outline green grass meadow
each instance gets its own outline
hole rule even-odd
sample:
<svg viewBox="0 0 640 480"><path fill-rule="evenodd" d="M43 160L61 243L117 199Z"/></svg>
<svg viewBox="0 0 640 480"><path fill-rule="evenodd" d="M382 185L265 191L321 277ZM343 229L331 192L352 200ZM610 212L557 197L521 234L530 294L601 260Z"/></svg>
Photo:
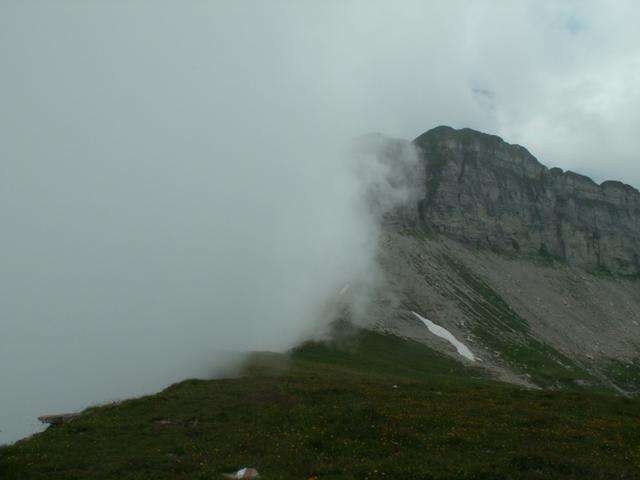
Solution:
<svg viewBox="0 0 640 480"><path fill-rule="evenodd" d="M345 327L340 341L332 344L307 343L287 355L255 353L239 377L215 380L186 380L154 395L87 410L79 419L0 450L0 480L147 479L217 479L244 466L256 467L265 479L640 479L640 404L639 400L586 391L535 391L495 382L474 369L468 369L418 343L390 336Z"/></svg>

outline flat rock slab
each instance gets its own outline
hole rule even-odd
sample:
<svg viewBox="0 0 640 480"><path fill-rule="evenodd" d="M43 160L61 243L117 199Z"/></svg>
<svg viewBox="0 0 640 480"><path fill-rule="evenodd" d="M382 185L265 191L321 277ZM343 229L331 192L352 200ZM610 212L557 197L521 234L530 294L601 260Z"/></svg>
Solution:
<svg viewBox="0 0 640 480"><path fill-rule="evenodd" d="M68 423L78 417L81 414L75 413L70 413L67 414L50 415L38 417L38 419L40 422L54 426L60 425Z"/></svg>

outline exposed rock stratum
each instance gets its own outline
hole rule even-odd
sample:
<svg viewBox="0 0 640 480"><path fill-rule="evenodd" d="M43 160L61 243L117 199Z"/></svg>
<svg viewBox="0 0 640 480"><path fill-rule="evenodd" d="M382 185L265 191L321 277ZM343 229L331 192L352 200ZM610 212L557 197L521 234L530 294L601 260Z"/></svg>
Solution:
<svg viewBox="0 0 640 480"><path fill-rule="evenodd" d="M569 171L545 167L523 147L506 143L498 137L467 129L457 130L447 127L438 127L418 137L414 142L419 148L426 173L425 196L420 205L421 218L426 224L451 237L515 253L551 255L591 271L602 270L617 274L631 275L640 273L640 192L631 186L615 181L608 181L598 185L589 178Z"/></svg>

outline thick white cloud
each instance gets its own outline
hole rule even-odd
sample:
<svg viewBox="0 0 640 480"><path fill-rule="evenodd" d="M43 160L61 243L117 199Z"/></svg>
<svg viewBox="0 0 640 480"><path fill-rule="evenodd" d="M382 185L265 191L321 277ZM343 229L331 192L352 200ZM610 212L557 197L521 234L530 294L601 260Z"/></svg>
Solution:
<svg viewBox="0 0 640 480"><path fill-rule="evenodd" d="M179 378L206 371L221 350L285 348L309 332L323 317L327 301L346 281L370 275L376 227L362 210L363 186L353 174L343 147L349 139L372 130L410 139L439 124L480 129L526 146L544 162L604 178L620 178L640 186L635 140L640 103L637 7L636 2L476 1L241 1L88 1L6 0L0 4L0 213L3 230L0 265L0 442L17 436L36 415L77 408L91 402L149 391Z"/></svg>

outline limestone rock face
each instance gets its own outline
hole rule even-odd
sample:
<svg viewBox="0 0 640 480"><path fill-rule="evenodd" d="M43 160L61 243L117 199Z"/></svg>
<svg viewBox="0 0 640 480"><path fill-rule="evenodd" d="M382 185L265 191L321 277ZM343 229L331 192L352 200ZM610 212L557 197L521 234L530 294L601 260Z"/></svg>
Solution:
<svg viewBox="0 0 640 480"><path fill-rule="evenodd" d="M640 274L640 192L620 182L609 181L598 185L587 177L557 168L547 169L523 147L506 143L498 137L468 129L456 130L449 127L436 127L414 140L425 169L426 190L419 204L420 220L431 229L464 242L478 244L497 250L525 254L542 254L564 259L570 264L592 271L603 270L622 275Z"/></svg>

